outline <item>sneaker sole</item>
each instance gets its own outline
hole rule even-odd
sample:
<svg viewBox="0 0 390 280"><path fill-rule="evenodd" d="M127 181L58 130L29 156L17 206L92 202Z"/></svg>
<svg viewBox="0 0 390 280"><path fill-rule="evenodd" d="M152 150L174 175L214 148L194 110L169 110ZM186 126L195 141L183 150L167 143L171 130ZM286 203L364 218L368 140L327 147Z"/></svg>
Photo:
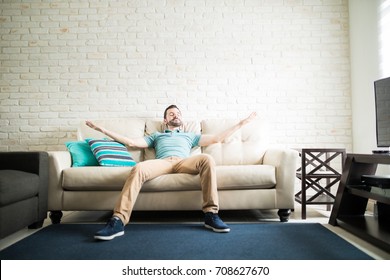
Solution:
<svg viewBox="0 0 390 280"><path fill-rule="evenodd" d="M95 235L94 238L100 240L104 240L106 241L114 239L116 237L122 236L124 235L124 231L120 231L122 232L119 232L110 236L101 236Z"/></svg>
<svg viewBox="0 0 390 280"><path fill-rule="evenodd" d="M221 233L226 233L230 232L230 228L222 229L218 229L206 224L204 226L209 229L213 230L214 232Z"/></svg>

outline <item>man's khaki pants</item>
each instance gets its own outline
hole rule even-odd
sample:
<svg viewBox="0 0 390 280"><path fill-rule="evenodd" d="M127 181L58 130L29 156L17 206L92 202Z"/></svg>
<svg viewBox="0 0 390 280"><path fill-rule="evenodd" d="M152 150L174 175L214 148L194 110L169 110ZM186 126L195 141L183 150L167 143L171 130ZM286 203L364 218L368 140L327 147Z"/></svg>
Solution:
<svg viewBox="0 0 390 280"><path fill-rule="evenodd" d="M121 193L120 197L114 209L114 215L120 218L125 225L129 222L131 213L143 183L164 174L176 173L199 174L201 184L203 199L202 209L204 213L209 212L217 213L219 208L218 203L217 182L216 178L215 163L212 157L206 154L202 154L183 159L176 157L170 157L163 159L148 160L140 163L133 167L127 180L126 181Z"/></svg>

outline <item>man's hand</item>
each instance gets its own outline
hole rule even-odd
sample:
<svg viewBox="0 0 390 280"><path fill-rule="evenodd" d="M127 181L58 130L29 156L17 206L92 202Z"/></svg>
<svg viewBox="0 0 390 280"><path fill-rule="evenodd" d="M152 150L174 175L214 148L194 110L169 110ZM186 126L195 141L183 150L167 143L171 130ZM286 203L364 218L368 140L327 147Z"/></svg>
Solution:
<svg viewBox="0 0 390 280"><path fill-rule="evenodd" d="M242 120L235 125L231 127L226 130L215 135L202 135L199 141L199 146L207 146L216 143L220 143L224 141L225 139L229 137L235 132L245 125L252 121L256 118L257 114L256 112L252 112L248 117Z"/></svg>
<svg viewBox="0 0 390 280"><path fill-rule="evenodd" d="M93 122L87 120L85 123L87 126L95 130L102 132L102 129L94 124Z"/></svg>
<svg viewBox="0 0 390 280"><path fill-rule="evenodd" d="M256 112L252 112L248 117L240 121L240 125L242 126L247 124L252 121L256 118L257 114Z"/></svg>

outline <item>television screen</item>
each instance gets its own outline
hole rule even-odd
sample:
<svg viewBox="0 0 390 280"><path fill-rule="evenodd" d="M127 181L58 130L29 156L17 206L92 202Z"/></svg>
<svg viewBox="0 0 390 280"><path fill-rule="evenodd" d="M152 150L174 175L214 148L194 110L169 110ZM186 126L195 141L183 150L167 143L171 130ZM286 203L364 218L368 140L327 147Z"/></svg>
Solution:
<svg viewBox="0 0 390 280"><path fill-rule="evenodd" d="M390 77L384 79L378 80L374 82L375 99L376 121L376 129L377 147L390 147Z"/></svg>

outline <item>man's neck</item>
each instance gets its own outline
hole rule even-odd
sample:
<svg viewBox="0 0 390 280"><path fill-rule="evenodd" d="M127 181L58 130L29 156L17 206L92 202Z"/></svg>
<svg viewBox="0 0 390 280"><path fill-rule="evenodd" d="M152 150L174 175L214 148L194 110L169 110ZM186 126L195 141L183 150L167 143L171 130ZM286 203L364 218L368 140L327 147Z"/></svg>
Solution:
<svg viewBox="0 0 390 280"><path fill-rule="evenodd" d="M180 130L180 127L173 126L169 126L168 124L167 129L168 130L173 131Z"/></svg>

